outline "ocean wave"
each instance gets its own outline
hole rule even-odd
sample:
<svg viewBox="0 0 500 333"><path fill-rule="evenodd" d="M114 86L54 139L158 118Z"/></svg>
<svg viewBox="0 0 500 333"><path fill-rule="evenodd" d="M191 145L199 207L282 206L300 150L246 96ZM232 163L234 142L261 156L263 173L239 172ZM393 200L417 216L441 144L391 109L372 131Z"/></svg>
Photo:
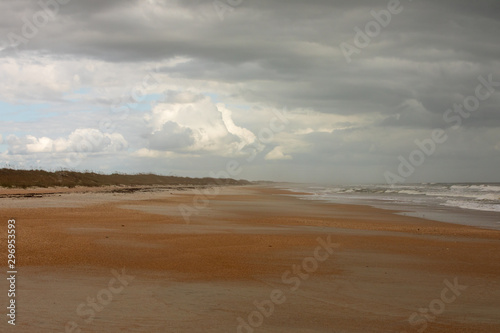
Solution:
<svg viewBox="0 0 500 333"><path fill-rule="evenodd" d="M325 201L335 203L354 203L367 204L378 207L411 212L418 211L426 214L434 214L437 219L449 222L468 223L473 215L476 224L491 227L492 219L496 224L500 216L500 187L498 183L489 184L401 184L392 186L384 184L380 185L339 185L320 187L297 186L300 188L293 188L294 192L308 192L313 195L299 195L300 199Z"/></svg>
<svg viewBox="0 0 500 333"><path fill-rule="evenodd" d="M310 186L304 190L314 195L314 197L324 200L330 198L332 199L340 197L353 198L360 196L369 199L377 198L381 200L393 201L394 197L407 202L408 200L420 203L427 198L432 201L428 203L440 204L449 200L453 200L462 202L461 206L465 207L467 202L482 204L500 204L500 187L496 184L476 184L472 185L466 184L400 184L395 186L381 185L372 185L334 186L328 187ZM297 189L289 189L293 191Z"/></svg>
<svg viewBox="0 0 500 333"><path fill-rule="evenodd" d="M483 211L500 212L500 204L492 204L480 203L471 201L453 200L447 200L446 202L441 205L451 207L456 207L464 209L478 210Z"/></svg>
<svg viewBox="0 0 500 333"><path fill-rule="evenodd" d="M402 194L415 195L421 195L425 194L420 191L410 190L402 190L396 193Z"/></svg>
<svg viewBox="0 0 500 333"><path fill-rule="evenodd" d="M480 184L482 185L454 185L450 187L451 190L472 191L493 192L500 192L500 186L494 185Z"/></svg>

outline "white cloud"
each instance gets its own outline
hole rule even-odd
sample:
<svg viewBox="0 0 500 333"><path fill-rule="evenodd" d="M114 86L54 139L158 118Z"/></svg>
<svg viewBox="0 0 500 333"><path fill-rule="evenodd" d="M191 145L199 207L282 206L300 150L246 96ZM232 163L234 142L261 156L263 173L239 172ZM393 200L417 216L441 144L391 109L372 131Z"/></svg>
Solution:
<svg viewBox="0 0 500 333"><path fill-rule="evenodd" d="M142 148L132 153L131 156L139 157L154 158L170 158L178 156L176 153L168 151L164 151L152 150L146 148Z"/></svg>
<svg viewBox="0 0 500 333"><path fill-rule="evenodd" d="M65 92L70 90L79 83L74 80L74 74L70 70L72 66L74 70L75 61L61 60L55 62L50 58L25 55L17 58L3 58L0 64L0 73L2 73L2 80L0 80L0 97L4 100L13 102L17 102L25 100L46 100L55 99Z"/></svg>
<svg viewBox="0 0 500 333"><path fill-rule="evenodd" d="M181 148L187 153L206 152L227 156L235 153L255 136L249 131L235 125L230 116L230 111L226 108L221 112L208 96L190 92L171 92L167 94L166 102L155 104L154 109L144 117L146 121L152 129L150 140L153 148L173 148L177 150Z"/></svg>
<svg viewBox="0 0 500 333"><path fill-rule="evenodd" d="M292 158L292 156L284 154L283 152L283 148L281 146L277 146L265 156L265 159L268 160L291 160Z"/></svg>
<svg viewBox="0 0 500 333"><path fill-rule="evenodd" d="M86 128L87 129L76 129L67 137L53 139L46 137L36 137L32 135L28 135L24 137L18 137L14 135L7 136L8 153L12 155L23 155L41 153L82 153L117 152L125 150L128 144L124 137L118 133L109 134L100 132L99 130Z"/></svg>
<svg viewBox="0 0 500 333"><path fill-rule="evenodd" d="M221 112L223 121L227 129L231 134L235 135L241 139L241 147L252 143L256 140L256 136L252 132L245 128L235 125L235 124L232 118L232 111L227 108L223 103L218 103L217 106L218 110Z"/></svg>

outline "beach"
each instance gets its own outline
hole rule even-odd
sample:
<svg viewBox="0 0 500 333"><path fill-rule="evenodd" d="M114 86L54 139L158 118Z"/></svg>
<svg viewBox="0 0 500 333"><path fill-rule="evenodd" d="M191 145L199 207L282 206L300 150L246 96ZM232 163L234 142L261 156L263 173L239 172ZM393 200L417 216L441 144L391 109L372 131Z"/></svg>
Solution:
<svg viewBox="0 0 500 333"><path fill-rule="evenodd" d="M6 315L0 325L1 332L322 332L333 333L368 332L500 332L500 231L433 221L362 205L335 204L301 199L294 193L269 186L229 186L215 188L173 188L142 191L88 191L82 188L67 190L36 190L37 196L22 196L34 190L3 190L0 201L1 231L1 248L7 249L7 220L16 220L16 326L10 325ZM2 304L8 306L8 280L2 279ZM7 263L7 251L3 250L3 261Z"/></svg>

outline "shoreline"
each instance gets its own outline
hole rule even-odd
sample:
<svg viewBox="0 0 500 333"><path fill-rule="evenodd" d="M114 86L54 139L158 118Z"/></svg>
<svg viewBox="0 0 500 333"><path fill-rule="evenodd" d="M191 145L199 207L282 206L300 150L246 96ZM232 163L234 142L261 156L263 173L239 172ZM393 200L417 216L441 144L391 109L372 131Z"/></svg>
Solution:
<svg viewBox="0 0 500 333"><path fill-rule="evenodd" d="M435 196L426 197L423 193L418 193L421 197L402 197L394 196L395 191L390 191L387 197L381 196L379 198L377 193L367 197L359 196L355 197L351 197L349 193L338 195L332 197L324 196L313 191L305 192L295 192L300 190L300 184L294 188L289 185L282 185L281 188L294 192L291 195L307 200L305 197L311 196L316 198L311 200L322 202L337 204L343 204L364 205L376 208L395 212L400 215L422 218L439 222L470 226L491 230L500 230L500 218L499 212L493 210L475 209L439 204L435 205L429 202L422 202L422 200L429 200Z"/></svg>
<svg viewBox="0 0 500 333"><path fill-rule="evenodd" d="M150 192L156 191L179 190L203 188L219 186L220 185L196 185L185 184L181 185L119 185L97 186L92 187L88 186L62 187L39 187L17 188L8 188L0 187L0 198L32 197L38 195L49 195L71 193L132 193L137 191ZM232 185L235 186L244 186L242 185Z"/></svg>
<svg viewBox="0 0 500 333"><path fill-rule="evenodd" d="M84 195L92 193L101 194L120 194L151 193L151 192L164 193L168 192L171 194L178 192L183 192L190 193L190 191L197 190L215 188L254 188L264 190L275 195L282 195L300 200L306 200L299 196L311 196L315 194L308 192L298 191L284 186L254 184L250 185L213 185L183 184L181 185L120 185L98 186L92 187L86 186L64 187L30 187L25 189L21 188L4 188L0 187L0 199L18 199L41 198L55 196L60 196L66 194L79 194ZM313 203L317 203L335 206L367 207L377 210L381 210L396 215L440 223L449 224L456 226L464 226L484 230L500 231L496 228L489 228L485 226L466 224L458 222L454 222L447 219L434 219L432 213L427 216L420 216L417 210L403 209L396 209L379 204L364 202L339 203L321 199L319 200L309 200ZM210 200L216 200L217 195L213 198L206 197ZM473 213L479 214L480 212L474 211Z"/></svg>
<svg viewBox="0 0 500 333"><path fill-rule="evenodd" d="M246 325L258 332L356 332L414 332L427 325L429 332L492 332L500 329L497 311L500 306L500 232L397 215L392 212L367 206L342 205L302 200L284 195L285 191L256 185L219 187L219 195L210 197L206 207L198 200L199 208L187 225L179 211L179 205L192 205L199 192L194 190L126 193L68 193L58 197L0 199L15 204L8 208L2 203L0 213L4 230L8 218L15 217L18 222L19 294L18 332L43 332L64 331L64 326L72 320L84 331L118 332L127 329L132 332L174 331L179 332L245 332ZM77 312L77 307L89 297L95 298L121 268L134 279L88 324L89 317ZM453 282L467 287L431 321L420 315L417 309L437 304L446 281ZM251 316L261 310L255 304L268 304L271 299L275 300L272 313L256 326L251 325ZM271 297L274 290L281 290L283 297ZM5 281L0 288L7 290Z"/></svg>

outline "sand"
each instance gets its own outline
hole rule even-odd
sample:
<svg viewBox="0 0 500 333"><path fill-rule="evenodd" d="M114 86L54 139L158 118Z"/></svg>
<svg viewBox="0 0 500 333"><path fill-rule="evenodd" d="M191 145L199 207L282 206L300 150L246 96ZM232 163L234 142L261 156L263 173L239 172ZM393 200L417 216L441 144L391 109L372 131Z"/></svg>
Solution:
<svg viewBox="0 0 500 333"><path fill-rule="evenodd" d="M500 332L500 232L419 219L365 206L331 204L297 199L287 192L268 187L245 186L220 188L207 200L198 194L206 190L169 190L127 193L71 191L47 191L40 197L4 197L0 199L1 248L6 249L7 220L15 217L17 228L16 327L9 325L5 314L0 326L0 332L334 332ZM8 305L6 278L1 280L2 304ZM182 216L179 205L192 213L188 223ZM7 253L4 249L3 258L7 263Z"/></svg>

